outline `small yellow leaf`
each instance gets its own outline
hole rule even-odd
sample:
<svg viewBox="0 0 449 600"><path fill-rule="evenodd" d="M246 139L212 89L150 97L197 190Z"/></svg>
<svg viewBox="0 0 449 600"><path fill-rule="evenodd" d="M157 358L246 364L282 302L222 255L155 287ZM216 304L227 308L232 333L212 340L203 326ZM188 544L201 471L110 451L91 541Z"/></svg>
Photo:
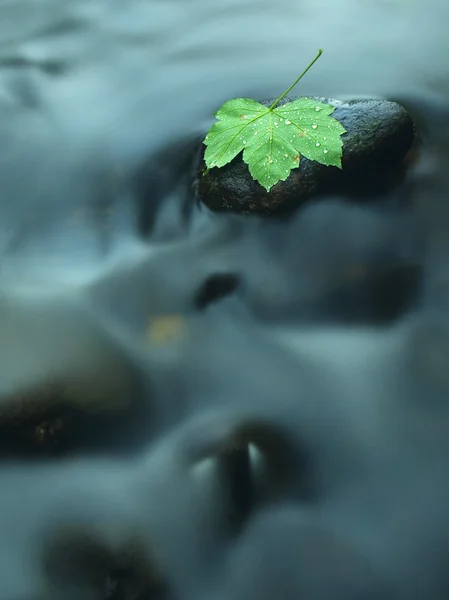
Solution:
<svg viewBox="0 0 449 600"><path fill-rule="evenodd" d="M163 345L179 338L185 329L185 320L181 315L173 314L169 314L150 319L146 333L147 338L150 342L157 345Z"/></svg>

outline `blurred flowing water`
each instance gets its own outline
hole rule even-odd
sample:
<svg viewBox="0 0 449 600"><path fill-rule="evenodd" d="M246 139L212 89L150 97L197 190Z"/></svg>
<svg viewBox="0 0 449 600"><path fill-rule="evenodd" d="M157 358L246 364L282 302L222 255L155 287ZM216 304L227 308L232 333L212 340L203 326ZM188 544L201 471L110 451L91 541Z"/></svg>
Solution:
<svg viewBox="0 0 449 600"><path fill-rule="evenodd" d="M447 461L449 454L447 280L449 216L446 205L446 152L426 155L408 189L412 211L371 210L330 198L282 223L210 213L194 203L190 178L191 157L221 103L233 97L270 98L284 91L322 47L323 56L295 90L296 94L350 99L371 96L436 98L445 109L449 101L449 2L443 0L93 0L0 0L0 452L0 600L199 598L219 600L336 599L441 600L447 597L447 556L449 551ZM240 485L227 496L221 481L241 482L226 459L219 478L208 480L207 465L191 476L188 463L235 450L249 435L266 444L267 476L255 490L276 501L251 515L243 532L225 531ZM130 531L144 556L139 577L153 574L146 561L154 555L175 594L121 593L107 569ZM382 282L344 290L371 264L400 267ZM418 276L425 267L421 312L405 313ZM449 140L447 123L428 113L437 142ZM105 594L91 592L98 583L90 563L97 550ZM72 553L66 522L87 533ZM128 461L116 458L128 445L142 453ZM386 304L387 324L368 318ZM218 288L225 301L203 310ZM91 456L99 450L109 457L104 463Z"/></svg>
<svg viewBox="0 0 449 600"><path fill-rule="evenodd" d="M446 30L449 6L445 0L422 2L415 0L317 0L310 2L295 0L225 0L214 4L206 0L131 0L127 3L111 0L28 0L3 1L0 6L0 108L3 149L0 161L2 187L0 247L4 277L35 274L37 267L46 278L84 278L110 254L123 235L130 235L133 217L128 207L117 198L128 194L123 177L135 164L147 161L150 168L160 169L153 156L169 145L168 161L175 165L185 153L183 142L202 135L211 124L213 112L226 99L241 96L263 98L275 96L285 89L322 46L325 54L296 89L297 93L341 98L379 95L389 97L410 93L448 93L448 65L449 41ZM93 194L102 205L114 206L108 239L91 207Z"/></svg>

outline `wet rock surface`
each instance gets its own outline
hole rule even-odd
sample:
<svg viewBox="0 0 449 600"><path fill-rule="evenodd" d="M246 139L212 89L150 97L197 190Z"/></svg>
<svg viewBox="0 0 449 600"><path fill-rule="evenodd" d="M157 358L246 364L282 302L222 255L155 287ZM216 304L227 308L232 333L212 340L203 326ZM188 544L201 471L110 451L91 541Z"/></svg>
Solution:
<svg viewBox="0 0 449 600"><path fill-rule="evenodd" d="M413 122L406 109L396 102L381 99L355 100L345 102L317 97L316 100L336 106L331 116L340 121L348 132L342 136L343 145L342 168L328 167L301 157L299 168L292 170L286 181L281 181L268 192L252 178L240 154L226 166L212 169L204 176L204 145L200 150L196 175L195 188L198 199L214 211L227 211L265 215L289 212L297 208L307 201L328 194L341 194L348 198L360 202L366 197L372 197L386 192L401 180L405 168L403 161L412 146L415 135ZM283 103L294 100L285 98ZM270 100L262 103L269 106Z"/></svg>

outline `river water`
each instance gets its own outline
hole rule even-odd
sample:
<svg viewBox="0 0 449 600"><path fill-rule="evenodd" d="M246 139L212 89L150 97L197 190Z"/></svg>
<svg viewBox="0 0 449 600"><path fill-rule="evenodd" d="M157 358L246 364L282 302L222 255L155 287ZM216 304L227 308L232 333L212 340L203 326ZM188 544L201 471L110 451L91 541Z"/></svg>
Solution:
<svg viewBox="0 0 449 600"><path fill-rule="evenodd" d="M156 176L160 165L152 157L162 148L169 146L168 161L175 165L186 151L182 143L203 135L212 122L214 110L228 98L246 96L260 99L279 95L290 84L322 46L325 54L295 90L299 94L342 98L384 95L388 97L416 93L447 93L449 40L446 33L449 5L443 0L420 2L413 0L317 0L310 2L295 0L225 0L214 4L205 0L131 0L126 3L112 0L60 1L3 1L0 7L0 95L4 148L0 162L0 176L3 183L0 244L4 277L35 276L37 259L41 278L83 278L105 255L104 233L82 216L83 208L92 204L92 178L103 177L103 187L126 189L120 177L145 160ZM122 230L132 217L121 204L115 224ZM111 236L117 236L116 225L108 225ZM79 216L71 218L75 206Z"/></svg>
<svg viewBox="0 0 449 600"><path fill-rule="evenodd" d="M212 214L194 204L188 162L222 102L233 97L271 98L284 91L322 47L325 53L294 91L299 95L332 97L438 98L440 108L449 102L449 2L442 0L0 0L0 546L0 600L159 598L203 598L218 600L436 599L447 599L447 557L449 552L447 462L449 454L447 282L447 216L444 177L435 177L433 154L418 173L415 212L366 209L330 199L283 224ZM241 451L242 438L261 443L268 465L252 489L253 471L225 459L217 479L187 472L188 460ZM216 274L243 275L242 292L203 310ZM370 262L394 268L382 283L350 287ZM174 594L147 594L153 556ZM144 579L142 595L134 586L136 572L114 559L131 549L141 551L137 576ZM421 299L425 310L400 321L420 285L423 265L427 268ZM252 519L250 492L275 501ZM251 524L242 531L230 528L234 505ZM439 232L426 254L420 242L429 223ZM116 456L129 446L145 454L125 463ZM99 451L111 459L100 463L90 454ZM435 125L433 131L444 137L448 127ZM22 458L47 458L31 466ZM351 290L339 293L342 280ZM220 485L230 481L231 495Z"/></svg>

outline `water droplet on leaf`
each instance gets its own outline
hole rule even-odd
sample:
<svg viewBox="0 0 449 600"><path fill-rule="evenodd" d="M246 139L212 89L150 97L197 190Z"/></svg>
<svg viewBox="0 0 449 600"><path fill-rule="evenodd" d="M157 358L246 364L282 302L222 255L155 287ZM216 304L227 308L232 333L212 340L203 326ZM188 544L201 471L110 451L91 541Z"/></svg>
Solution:
<svg viewBox="0 0 449 600"><path fill-rule="evenodd" d="M314 105L310 103L310 99L304 99L283 112L278 109L271 111L261 105L258 113L245 114L241 113L242 107L237 100L228 116L228 124L223 119L222 128L217 132L221 135L212 135L208 132L204 139L208 149L208 163L210 167L223 166L231 161L240 141L240 148L246 152L246 147L250 150L252 144L255 151L248 158L252 176L258 181L264 181L263 186L268 190L292 169L298 166L300 162L299 149L293 147L303 140L306 146L316 146L315 155L318 161L321 152L321 163L329 164L322 156L332 152L322 144L331 141L335 144L341 134L341 127L337 130L334 119L330 118L324 104ZM287 126L292 124L290 142L287 136L281 135L284 122ZM261 133L260 144L255 145L251 140L251 128L255 136ZM310 130L323 133L326 126L329 131L328 138L320 135L315 137ZM310 111L317 113L324 110L323 115L317 116L317 121L312 120ZM342 156L333 146L332 156L329 160L330 164L334 156ZM272 144L276 151L276 159L272 154ZM292 149L296 154L288 154ZM248 121L239 124L239 120Z"/></svg>

